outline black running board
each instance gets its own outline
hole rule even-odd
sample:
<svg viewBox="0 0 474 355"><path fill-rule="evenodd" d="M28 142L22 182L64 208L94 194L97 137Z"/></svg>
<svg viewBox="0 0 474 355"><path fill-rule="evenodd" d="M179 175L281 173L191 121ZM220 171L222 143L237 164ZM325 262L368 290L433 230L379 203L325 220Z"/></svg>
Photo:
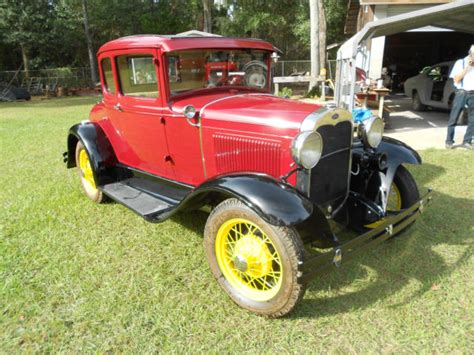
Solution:
<svg viewBox="0 0 474 355"><path fill-rule="evenodd" d="M134 186L134 179L127 179L125 180L105 185L100 188L107 196L127 207L150 222L160 222L165 219L178 203L173 203L165 197L161 198L156 194L151 194Z"/></svg>

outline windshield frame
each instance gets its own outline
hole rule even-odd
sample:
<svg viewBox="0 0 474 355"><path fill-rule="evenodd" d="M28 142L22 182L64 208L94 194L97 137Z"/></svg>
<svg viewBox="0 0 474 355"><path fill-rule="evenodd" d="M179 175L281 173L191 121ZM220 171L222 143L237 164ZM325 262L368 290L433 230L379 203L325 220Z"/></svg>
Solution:
<svg viewBox="0 0 474 355"><path fill-rule="evenodd" d="M272 65L271 50L238 47L236 48L204 48L182 49L170 52L162 52L163 73L164 83L166 87L167 101L174 101L181 98L196 95L201 95L209 93L228 92L239 92L241 91L246 92L267 93L271 92ZM265 87L259 88L254 86L224 85L205 87L187 90L180 93L172 94L171 89L169 73L169 64L168 59L171 53L190 51L211 51L215 52L220 51L243 51L248 50L254 51L256 50L268 53L267 59L264 63L267 68L267 78L266 76L267 83Z"/></svg>

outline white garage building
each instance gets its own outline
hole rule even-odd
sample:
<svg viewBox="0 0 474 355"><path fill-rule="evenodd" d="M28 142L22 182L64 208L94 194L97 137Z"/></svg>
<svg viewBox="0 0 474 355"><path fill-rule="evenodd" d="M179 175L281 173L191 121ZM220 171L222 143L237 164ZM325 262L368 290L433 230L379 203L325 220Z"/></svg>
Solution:
<svg viewBox="0 0 474 355"><path fill-rule="evenodd" d="M431 26L427 26L395 34L373 38L369 44L370 57L368 77L375 79L380 78L382 67L392 67L403 80L418 73L422 67L440 62L451 60L465 55L469 46L474 40L474 35L470 34ZM454 2L453 0L350 0L345 32L352 35L358 32L368 23L394 16L404 14L438 5Z"/></svg>

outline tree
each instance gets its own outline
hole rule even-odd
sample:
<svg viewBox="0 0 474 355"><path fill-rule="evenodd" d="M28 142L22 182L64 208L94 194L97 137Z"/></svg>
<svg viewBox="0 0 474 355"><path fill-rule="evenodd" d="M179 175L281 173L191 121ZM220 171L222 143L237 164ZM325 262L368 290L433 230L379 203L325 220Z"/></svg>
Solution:
<svg viewBox="0 0 474 355"><path fill-rule="evenodd" d="M220 13L216 13L216 32L223 35L238 37L244 37L261 38L270 41L277 47L283 51L286 59L300 59L308 53L308 48L302 46L292 29L297 25L298 20L295 14L299 13L307 0L281 0L277 1L255 0L227 0L225 8Z"/></svg>
<svg viewBox="0 0 474 355"><path fill-rule="evenodd" d="M93 49L92 40L90 33L89 26L89 21L87 7L87 0L82 0L82 6L84 26L84 29L88 52L90 68L91 81L94 86L98 81L97 70L94 51Z"/></svg>
<svg viewBox="0 0 474 355"><path fill-rule="evenodd" d="M13 0L4 0L0 5L0 27L2 30L2 41L11 44L20 50L26 78L29 76L30 64L30 56L32 52L42 44L46 43L52 39L50 30L51 26L51 17L52 7L50 2L46 0L31 1Z"/></svg>
<svg viewBox="0 0 474 355"><path fill-rule="evenodd" d="M319 25L319 34L318 38L319 44L319 55L320 69L326 67L326 30L327 28L324 4L323 0L318 0Z"/></svg>
<svg viewBox="0 0 474 355"><path fill-rule="evenodd" d="M318 0L310 0L310 32L311 54L311 79L310 86L313 87L316 85L316 78L319 73L320 66L319 35L319 20L320 20Z"/></svg>
<svg viewBox="0 0 474 355"><path fill-rule="evenodd" d="M344 25L346 17L348 0L325 0L321 1L323 5L326 25L327 23L326 34L326 43L330 43L330 44L342 41L345 37L344 32ZM300 9L296 16L297 20L293 30L299 44L305 48L310 48L310 30L309 7L309 2L306 2Z"/></svg>
<svg viewBox="0 0 474 355"><path fill-rule="evenodd" d="M212 4L213 0L202 0L204 21L203 30L205 32L212 33Z"/></svg>

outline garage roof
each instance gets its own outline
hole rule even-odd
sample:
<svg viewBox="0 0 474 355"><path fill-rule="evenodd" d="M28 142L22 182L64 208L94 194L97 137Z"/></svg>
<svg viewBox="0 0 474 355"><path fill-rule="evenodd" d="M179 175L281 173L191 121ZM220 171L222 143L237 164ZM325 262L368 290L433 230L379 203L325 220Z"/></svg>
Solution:
<svg viewBox="0 0 474 355"><path fill-rule="evenodd" d="M422 27L427 26L433 26L467 33L474 34L474 0L459 0L446 4L432 7L371 22L365 25L363 29L352 37L345 45L353 46L353 50L351 54L354 55L357 50L357 45L364 40L376 37L390 35Z"/></svg>

